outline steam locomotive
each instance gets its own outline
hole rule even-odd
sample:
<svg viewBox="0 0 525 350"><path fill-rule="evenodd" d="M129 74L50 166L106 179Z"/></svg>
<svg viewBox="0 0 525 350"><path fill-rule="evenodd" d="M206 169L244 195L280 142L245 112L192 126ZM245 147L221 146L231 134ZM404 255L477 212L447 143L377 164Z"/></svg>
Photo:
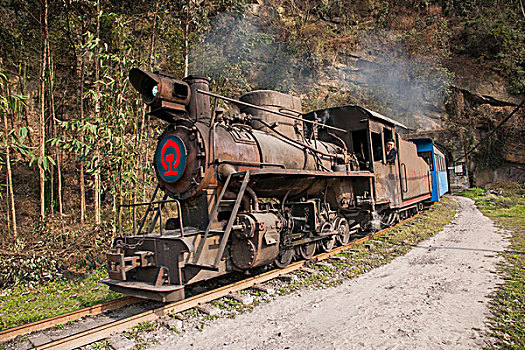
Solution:
<svg viewBox="0 0 525 350"><path fill-rule="evenodd" d="M152 73L132 68L129 78L131 83L151 109L150 114L167 122L167 127L159 139L153 161L158 184L151 201L143 204L145 213L140 222L133 225L133 232L121 235L115 240L113 252L107 254L108 278L103 280L112 290L133 296L162 301L175 301L185 298L185 286L235 271L244 271L270 264L283 268L295 258L310 259L318 250L329 251L335 246L348 243L351 235L359 230L388 226L422 209L423 203L430 201L432 189L429 166L418 154L416 144L402 139L395 129L405 127L394 120L362 107L352 105L303 113L299 98L274 91L260 90L250 92L235 100L209 92L209 78L190 75L182 80L161 72ZM217 103L219 98L238 105L241 113L227 116ZM387 163L385 145L388 140L394 140L397 151L395 161ZM155 200L159 191L163 192L162 200ZM168 205L174 208L165 218Z"/></svg>

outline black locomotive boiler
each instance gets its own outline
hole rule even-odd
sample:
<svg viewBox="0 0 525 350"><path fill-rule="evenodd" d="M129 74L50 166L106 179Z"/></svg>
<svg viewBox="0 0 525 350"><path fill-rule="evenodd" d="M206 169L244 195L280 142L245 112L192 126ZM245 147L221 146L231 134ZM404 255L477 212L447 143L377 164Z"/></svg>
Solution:
<svg viewBox="0 0 525 350"><path fill-rule="evenodd" d="M166 121L167 127L159 139L153 162L159 184L151 201L145 204L145 215L132 233L122 234L115 240L114 252L107 254L109 278L103 280L111 289L128 295L163 301L183 300L185 286L234 271L247 271L255 267L271 264L281 268L290 263L294 257L309 259L319 250L329 251L337 244L346 244L356 230L389 225L414 213L431 197L430 168L417 154L416 145L400 138L395 127L404 127L400 123L359 106L346 106L302 113L299 98L273 91L260 90L247 93L238 100L232 100L209 92L209 79L190 75L181 81L165 73L149 73L133 68L130 73L130 81L151 108L150 114ZM240 114L228 115L211 103L211 97L225 99L240 106ZM386 140L394 139L398 153L393 165L386 162ZM163 208L174 203L177 210L171 217L163 217ZM155 200L158 191L164 192L162 200Z"/></svg>

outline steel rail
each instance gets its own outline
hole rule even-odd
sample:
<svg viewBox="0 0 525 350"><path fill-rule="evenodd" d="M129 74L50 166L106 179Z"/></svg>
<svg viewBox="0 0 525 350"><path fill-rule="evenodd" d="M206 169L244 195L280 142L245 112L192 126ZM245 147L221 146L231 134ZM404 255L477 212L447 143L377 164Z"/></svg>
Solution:
<svg viewBox="0 0 525 350"><path fill-rule="evenodd" d="M418 213L412 217L404 220L395 225L365 236L361 238L354 240L343 246L338 247L329 252L319 254L308 260L304 260L291 264L284 268L274 270L255 276L176 302L126 318L103 325L47 343L34 348L41 350L48 349L59 350L63 349L68 350L83 346L105 339L113 334L122 332L140 323L158 320L161 317L188 310L202 304L218 299L222 297L226 297L232 293L246 289L294 271L298 270L313 261L319 261L327 259L356 245L383 234L408 222L418 217L422 213Z"/></svg>
<svg viewBox="0 0 525 350"><path fill-rule="evenodd" d="M63 324L69 321L74 321L86 316L94 316L129 305L145 301L143 299L132 297L123 297L111 301L99 304L52 317L10 328L0 331L0 343L14 339L18 336L28 334L37 331L45 330L58 325Z"/></svg>

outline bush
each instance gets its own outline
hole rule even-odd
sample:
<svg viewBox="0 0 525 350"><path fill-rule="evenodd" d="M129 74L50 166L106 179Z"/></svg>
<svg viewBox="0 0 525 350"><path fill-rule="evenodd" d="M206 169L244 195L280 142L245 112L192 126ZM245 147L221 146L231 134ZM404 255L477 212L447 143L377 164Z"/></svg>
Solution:
<svg viewBox="0 0 525 350"><path fill-rule="evenodd" d="M58 261L51 257L41 256L36 255L31 257L17 255L19 256L10 256L1 254L0 257L0 289L18 284L22 282L31 282L36 283L58 279L58 278L62 277L60 266Z"/></svg>

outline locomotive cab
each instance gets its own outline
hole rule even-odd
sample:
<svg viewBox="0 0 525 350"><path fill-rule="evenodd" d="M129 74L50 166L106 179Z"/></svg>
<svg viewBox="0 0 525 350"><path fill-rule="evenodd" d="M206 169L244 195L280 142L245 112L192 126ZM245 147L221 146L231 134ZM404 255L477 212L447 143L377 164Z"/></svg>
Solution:
<svg viewBox="0 0 525 350"><path fill-rule="evenodd" d="M428 165L418 156L416 146L413 142L402 139L396 131L396 128L407 129L404 125L392 119L375 112L359 106L343 106L309 113L304 116L305 119L322 121L329 125L336 126L348 130L348 133L341 134L323 131L319 133L319 138L326 141L333 140L337 136L353 147L349 150L354 154L359 162L360 168L374 173L374 196L375 208L379 213L384 212L382 216L388 221L393 221L393 212L405 212L417 208L417 204L430 198L431 190L430 175ZM386 144L389 140L393 140L398 154L393 162L387 162Z"/></svg>

